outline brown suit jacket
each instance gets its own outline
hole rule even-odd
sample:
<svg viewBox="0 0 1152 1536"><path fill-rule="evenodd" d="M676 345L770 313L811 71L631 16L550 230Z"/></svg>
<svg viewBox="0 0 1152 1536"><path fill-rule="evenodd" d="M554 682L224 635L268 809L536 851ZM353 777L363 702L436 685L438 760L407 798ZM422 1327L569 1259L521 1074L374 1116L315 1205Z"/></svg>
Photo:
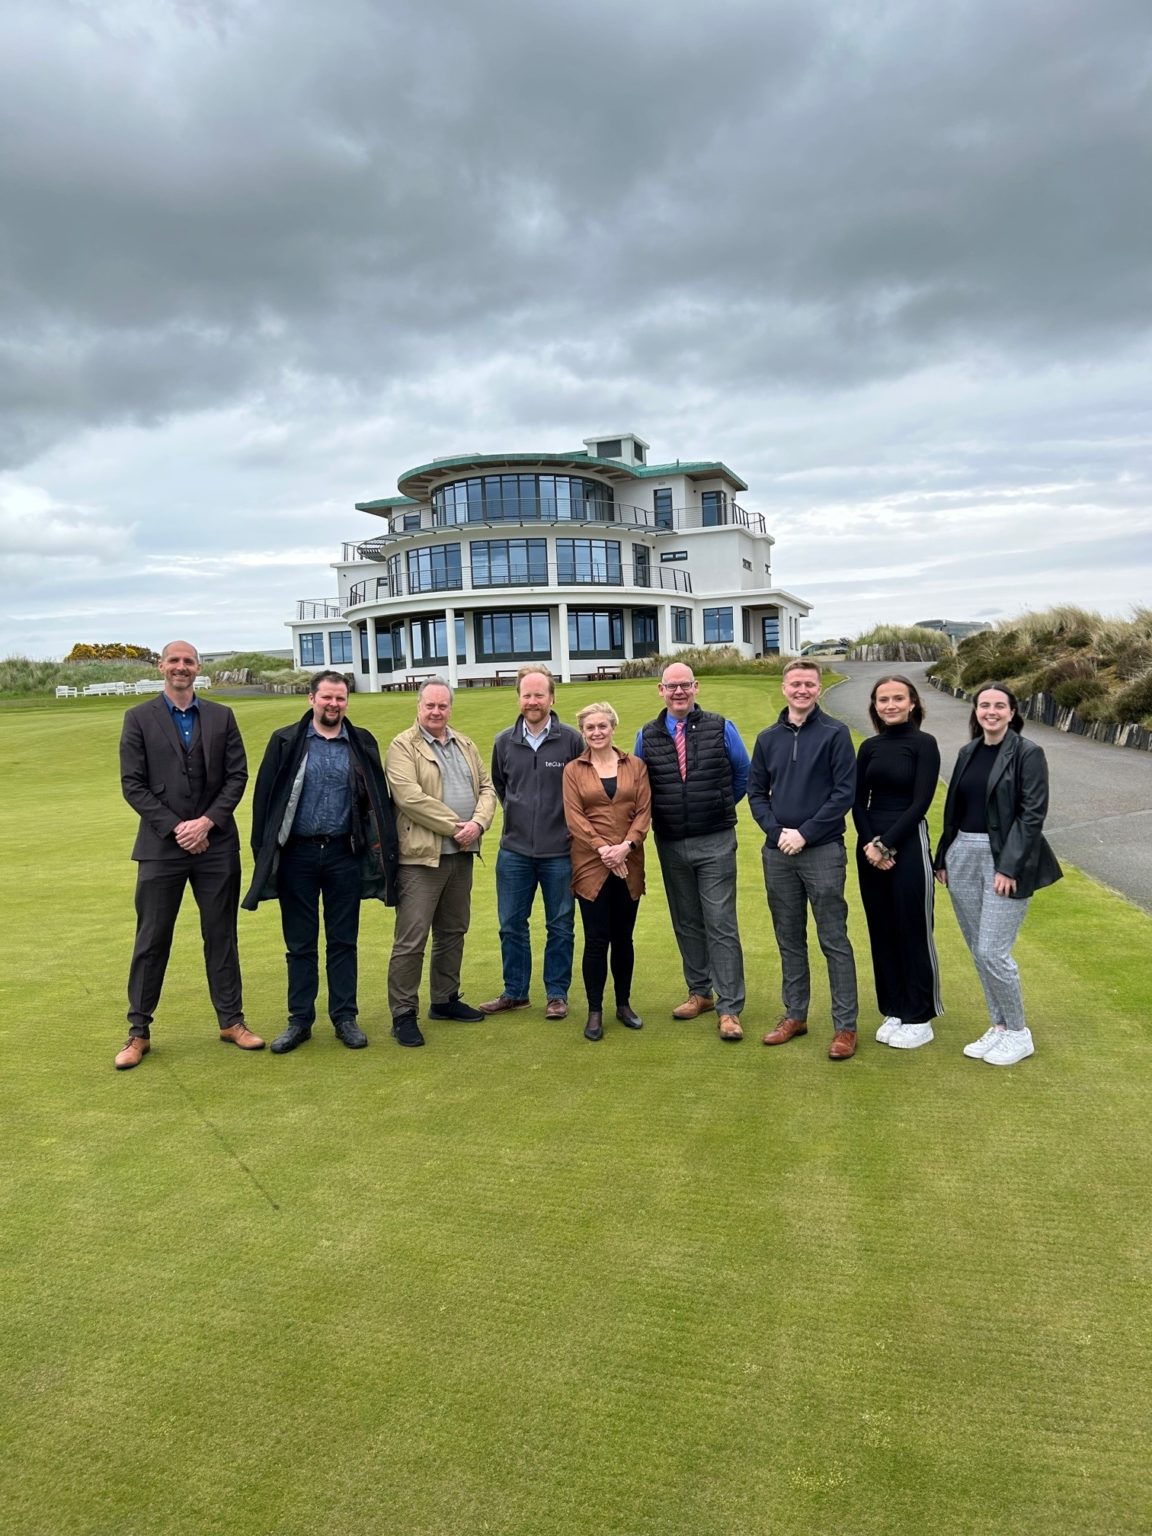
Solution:
<svg viewBox="0 0 1152 1536"><path fill-rule="evenodd" d="M126 711L120 743L121 784L124 797L141 819L132 853L133 860L180 859L188 857L175 841L174 828L185 820L207 815L215 825L209 836L209 850L240 849L233 813L243 795L248 777L244 747L233 712L227 707L199 697L199 720L192 743L199 739L207 773L202 793L194 794L187 755L162 693Z"/></svg>
<svg viewBox="0 0 1152 1536"><path fill-rule="evenodd" d="M618 762L616 797L610 800L587 750L565 766L563 778L564 811L571 836L572 889L577 896L594 900L609 875L597 851L600 845L631 841L636 845L627 860L626 884L633 900L638 900L645 890L643 840L651 824L651 794L646 766L643 760L615 746Z"/></svg>

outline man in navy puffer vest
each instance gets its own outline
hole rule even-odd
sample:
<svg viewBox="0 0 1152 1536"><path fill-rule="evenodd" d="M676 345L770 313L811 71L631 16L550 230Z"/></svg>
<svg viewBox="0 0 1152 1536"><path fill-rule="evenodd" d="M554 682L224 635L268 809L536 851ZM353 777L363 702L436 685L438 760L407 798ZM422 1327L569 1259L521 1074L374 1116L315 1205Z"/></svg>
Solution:
<svg viewBox="0 0 1152 1536"><path fill-rule="evenodd" d="M674 1018L691 1019L716 1008L721 1039L732 1042L743 1039L740 1016L745 1000L743 958L736 911L737 862L736 807L745 794L749 764L747 751L734 725L720 715L702 711L695 701L698 686L691 668L676 662L665 669L659 687L666 707L637 734L636 752L647 764L652 795L653 831L676 941L680 950L689 996L673 1013Z"/></svg>

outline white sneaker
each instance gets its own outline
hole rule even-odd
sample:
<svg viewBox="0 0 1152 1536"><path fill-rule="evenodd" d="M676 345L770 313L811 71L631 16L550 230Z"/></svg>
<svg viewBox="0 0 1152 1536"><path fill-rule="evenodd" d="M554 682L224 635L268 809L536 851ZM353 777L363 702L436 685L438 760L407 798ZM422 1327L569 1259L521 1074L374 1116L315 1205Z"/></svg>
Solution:
<svg viewBox="0 0 1152 1536"><path fill-rule="evenodd" d="M979 1039L964 1046L963 1053L966 1057L977 1059L984 1059L987 1053L1007 1032L1004 1026L990 1026Z"/></svg>
<svg viewBox="0 0 1152 1536"><path fill-rule="evenodd" d="M876 1043L890 1044L894 1032L899 1030L902 1026L902 1022L898 1017L890 1016L885 1018L876 1033L875 1037Z"/></svg>
<svg viewBox="0 0 1152 1536"><path fill-rule="evenodd" d="M1034 1046L1030 1031L1025 1028L1021 1030L1004 1030L1000 1038L985 1054L983 1058L986 1064L1001 1066L1011 1066L1034 1054Z"/></svg>
<svg viewBox="0 0 1152 1536"><path fill-rule="evenodd" d="M888 1039L888 1044L894 1048L903 1049L915 1049L932 1041L934 1037L933 1025L929 1023L906 1023L899 1026Z"/></svg>

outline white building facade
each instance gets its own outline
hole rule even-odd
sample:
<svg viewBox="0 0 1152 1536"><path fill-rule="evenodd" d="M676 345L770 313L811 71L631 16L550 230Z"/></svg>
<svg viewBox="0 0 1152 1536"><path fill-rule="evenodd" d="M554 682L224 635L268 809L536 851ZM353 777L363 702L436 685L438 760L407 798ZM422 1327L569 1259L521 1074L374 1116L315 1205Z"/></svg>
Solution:
<svg viewBox="0 0 1152 1536"><path fill-rule="evenodd" d="M469 455L435 460L401 475L398 496L357 504L357 509L383 521L384 529L345 544L337 564L338 597L300 601L290 626L296 666L352 671L362 692L409 685L434 672L462 686L510 681L523 662L544 662L561 681L609 675L625 660L696 646L731 645L747 657L800 652L800 621L811 611L805 600L772 586L772 539L760 514L744 510L736 499L747 485L721 462L647 463L648 444L633 433L587 438L578 452Z"/></svg>

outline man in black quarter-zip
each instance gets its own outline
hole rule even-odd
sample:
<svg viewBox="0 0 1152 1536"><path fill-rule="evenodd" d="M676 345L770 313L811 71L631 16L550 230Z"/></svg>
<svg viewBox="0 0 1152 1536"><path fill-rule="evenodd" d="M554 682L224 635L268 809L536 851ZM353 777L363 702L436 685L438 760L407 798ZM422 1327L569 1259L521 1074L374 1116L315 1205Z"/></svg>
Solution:
<svg viewBox="0 0 1152 1536"><path fill-rule="evenodd" d="M811 988L807 943L807 909L811 907L828 972L834 1033L828 1054L831 1060L844 1060L855 1054L857 1035L857 986L854 956L847 933L845 818L854 801L856 777L855 755L847 726L818 709L822 672L815 662L795 658L784 667L781 686L787 704L775 724L760 733L755 744L748 788L750 810L767 837L762 852L766 892L781 960L784 1016L762 1043L776 1046L806 1033Z"/></svg>

